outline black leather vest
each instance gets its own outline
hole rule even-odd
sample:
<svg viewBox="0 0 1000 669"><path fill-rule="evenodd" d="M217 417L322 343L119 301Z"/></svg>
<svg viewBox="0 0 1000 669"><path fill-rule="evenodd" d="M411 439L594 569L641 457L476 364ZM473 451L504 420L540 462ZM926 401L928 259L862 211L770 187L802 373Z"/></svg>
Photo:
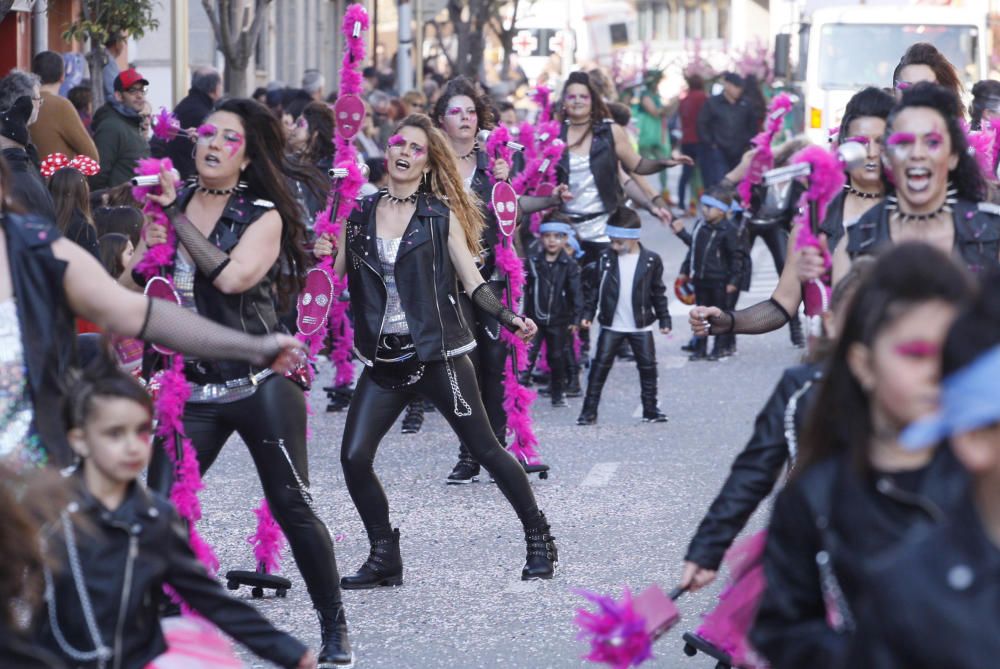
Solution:
<svg viewBox="0 0 1000 669"><path fill-rule="evenodd" d="M29 390L33 407L32 433L37 435L51 465L61 468L72 463L73 457L66 438L66 428L63 418L63 380L67 371L76 364L75 322L63 286L67 263L54 256L50 245L62 236L50 221L35 215L19 215L7 213L1 218L7 246L7 256L16 304Z"/></svg>
<svg viewBox="0 0 1000 669"><path fill-rule="evenodd" d="M615 211L624 199L621 185L618 175L618 162L612 130L612 121L607 120L593 127L590 154L590 169L594 175L599 195L607 213ZM569 185L570 159L570 152L568 148L563 154L556 171L558 183ZM561 133L561 138L565 143L567 139L569 124L564 122Z"/></svg>
<svg viewBox="0 0 1000 669"><path fill-rule="evenodd" d="M418 197L415 213L404 232L395 265L395 279L410 334L420 360L424 362L438 361L464 353L474 348L475 342L467 317L459 306L459 282L448 251L449 209L432 195L422 194ZM375 215L381 192L360 199L360 206L353 211L347 223L347 268L352 312L354 317L355 351L366 365L372 365L375 358L387 301L387 294L378 253Z"/></svg>
<svg viewBox="0 0 1000 669"><path fill-rule="evenodd" d="M496 217L490 206L492 195L492 187L489 172L489 156L485 151L481 150L476 153L477 168L473 174L471 185L471 190L479 201L479 207L484 219L485 225L480 241L482 248L480 259L480 272L485 281L489 281L494 273L496 261L495 254L495 247L499 239L499 230Z"/></svg>
<svg viewBox="0 0 1000 669"><path fill-rule="evenodd" d="M955 227L954 250L971 272L977 273L1000 266L1000 212L988 211L993 205L985 204L981 205L967 200L958 200L954 206L952 215ZM875 253L884 245L892 243L889 222L889 211L884 200L867 212L856 223L847 229L847 251L851 258Z"/></svg>
<svg viewBox="0 0 1000 669"><path fill-rule="evenodd" d="M249 334L260 335L280 330L274 299L274 283L281 263L276 263L259 283L241 294L225 294L215 287L199 270L195 270L194 298L197 314L215 322ZM220 250L230 254L250 226L274 207L269 201L256 199L251 195L243 192L233 194L208 238ZM201 384L222 382L239 378L245 378L262 370L244 361L199 360L188 372L189 380ZM179 209L185 210L195 191L194 187L187 187L178 194Z"/></svg>

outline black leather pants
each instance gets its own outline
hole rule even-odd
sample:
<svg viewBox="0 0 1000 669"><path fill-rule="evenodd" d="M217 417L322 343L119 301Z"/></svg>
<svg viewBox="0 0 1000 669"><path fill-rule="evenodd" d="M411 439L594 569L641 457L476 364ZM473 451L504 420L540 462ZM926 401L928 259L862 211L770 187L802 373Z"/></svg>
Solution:
<svg viewBox="0 0 1000 669"><path fill-rule="evenodd" d="M196 451L202 475L207 472L232 434L236 431L246 444L255 466L271 511L286 537L315 608L323 610L341 601L338 573L331 538L327 528L314 511L309 490L308 461L306 441L306 408L303 390L293 382L281 376L272 376L263 382L250 397L235 402L218 404L187 404L184 415L185 430ZM162 448L156 448L148 479L152 488L165 494L169 491L172 473Z"/></svg>
<svg viewBox="0 0 1000 669"><path fill-rule="evenodd" d="M590 410L597 411L603 387L620 347L624 342L628 342L634 355L640 375L640 381L646 380L642 391L646 395L651 389L655 400L655 381L656 369L654 340L652 331L628 332L619 332L602 327L598 340L594 358L591 363L584 403L584 411ZM649 378L653 378L653 385L649 385Z"/></svg>
<svg viewBox="0 0 1000 669"><path fill-rule="evenodd" d="M348 489L371 538L391 533L388 501L373 467L374 459L380 442L408 402L416 395L431 401L459 437L470 449L472 457L489 472L524 524L528 525L537 521L538 508L526 474L515 458L507 452L493 436L478 388L472 363L466 354L452 359L458 386L471 411L469 416L456 416L455 402L444 362L426 363L421 380L399 391L379 386L371 377L370 370L366 368L359 378L347 416L341 450L341 461Z"/></svg>
<svg viewBox="0 0 1000 669"><path fill-rule="evenodd" d="M694 279L696 301L698 306L713 306L726 311L729 307L729 298L726 292L726 285L724 281L706 281ZM730 337L734 343L736 339L731 335L715 335L714 351L719 352L727 347ZM703 355L707 353L708 336L695 338L695 353Z"/></svg>
<svg viewBox="0 0 1000 669"><path fill-rule="evenodd" d="M536 338L540 347L543 340L546 347L546 357L550 372L550 391L553 401L562 397L565 389L567 369L567 348L572 346L568 325L562 324L560 325L539 325L539 330ZM572 349L570 348L568 353L572 353Z"/></svg>

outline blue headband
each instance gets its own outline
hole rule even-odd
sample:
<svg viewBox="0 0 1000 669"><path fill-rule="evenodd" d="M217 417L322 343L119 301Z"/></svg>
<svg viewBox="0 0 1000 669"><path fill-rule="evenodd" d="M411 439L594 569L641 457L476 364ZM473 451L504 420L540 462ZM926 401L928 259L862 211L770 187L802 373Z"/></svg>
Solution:
<svg viewBox="0 0 1000 669"><path fill-rule="evenodd" d="M609 225L606 228L606 233L609 237L623 239L640 239L641 228L626 228Z"/></svg>
<svg viewBox="0 0 1000 669"><path fill-rule="evenodd" d="M729 212L731 207L720 200L710 195L705 194L700 197L700 203L703 205L719 209L724 212Z"/></svg>
<svg viewBox="0 0 1000 669"><path fill-rule="evenodd" d="M1000 395L997 391L1000 377L1000 345L982 355L969 365L946 378L942 383L939 411L910 425L902 434L901 441L905 448L915 450L931 446L953 435L972 431L1000 421Z"/></svg>
<svg viewBox="0 0 1000 669"><path fill-rule="evenodd" d="M571 233L568 238L567 242L574 251L574 258L579 258L583 256L583 252L579 242L576 237Z"/></svg>
<svg viewBox="0 0 1000 669"><path fill-rule="evenodd" d="M548 222L543 222L539 227L539 233L545 233L549 232L554 233L559 233L569 235L573 235L573 229L569 224L556 221L550 221Z"/></svg>

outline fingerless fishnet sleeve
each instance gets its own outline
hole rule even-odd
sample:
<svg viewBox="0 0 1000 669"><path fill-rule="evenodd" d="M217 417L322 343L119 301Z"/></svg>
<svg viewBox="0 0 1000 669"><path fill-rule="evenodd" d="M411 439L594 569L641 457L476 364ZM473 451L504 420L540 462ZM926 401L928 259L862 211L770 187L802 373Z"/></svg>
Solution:
<svg viewBox="0 0 1000 669"><path fill-rule="evenodd" d="M512 310L502 304L493 291L487 283L482 283L473 293L471 297L472 301L475 305L486 313L496 318L500 324L504 326L509 332L516 332L520 329L513 323L514 319L518 317Z"/></svg>
<svg viewBox="0 0 1000 669"><path fill-rule="evenodd" d="M791 317L781 304L772 298L766 301L738 311L726 311L718 317L710 318L709 323L713 334L763 334L779 329L791 320Z"/></svg>
<svg viewBox="0 0 1000 669"><path fill-rule="evenodd" d="M164 211L170 220L179 240L187 250L199 271L210 281L214 281L230 262L229 255L216 247L194 226L188 218L175 207L170 207Z"/></svg>
<svg viewBox="0 0 1000 669"><path fill-rule="evenodd" d="M258 336L244 333L216 323L182 307L165 300L149 298L146 317L138 338L155 343L197 358L221 360L242 360L261 367L266 367L276 358L281 349L274 334Z"/></svg>

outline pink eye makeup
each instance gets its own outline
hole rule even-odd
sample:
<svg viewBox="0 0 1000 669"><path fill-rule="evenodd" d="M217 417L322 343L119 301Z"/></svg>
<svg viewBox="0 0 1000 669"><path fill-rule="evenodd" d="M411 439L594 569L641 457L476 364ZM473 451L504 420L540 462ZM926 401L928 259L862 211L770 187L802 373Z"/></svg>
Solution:
<svg viewBox="0 0 1000 669"><path fill-rule="evenodd" d="M198 143L207 144L216 136L218 129L214 124L202 124L197 130Z"/></svg>
<svg viewBox="0 0 1000 669"><path fill-rule="evenodd" d="M233 130L222 130L223 147L230 156L235 155L244 144L244 136L240 133ZM197 143L204 146L210 146L219 134L219 128L213 124L203 124L197 128Z"/></svg>
<svg viewBox="0 0 1000 669"><path fill-rule="evenodd" d="M391 136L388 140L388 146L393 147L400 147L405 145L405 139L400 134L396 134Z"/></svg>
<svg viewBox="0 0 1000 669"><path fill-rule="evenodd" d="M477 116L477 113L474 108L470 109L464 109L464 110L460 107L450 107L446 112L446 116L462 116L464 115L473 118Z"/></svg>
<svg viewBox="0 0 1000 669"><path fill-rule="evenodd" d="M397 134L390 137L388 141L388 145L390 148L403 149L406 145L406 139L401 135ZM426 147L420 145L415 143L410 143L409 148L411 154L415 157L419 157L425 155L427 151Z"/></svg>
<svg viewBox="0 0 1000 669"><path fill-rule="evenodd" d="M901 132L897 133L890 135L887 141L888 146L893 147L903 145L912 145L916 140L916 136L911 133L904 133Z"/></svg>
<svg viewBox="0 0 1000 669"><path fill-rule="evenodd" d="M940 133L936 132L932 132L925 135L925 143L930 150L937 150L942 146L944 139Z"/></svg>
<svg viewBox="0 0 1000 669"><path fill-rule="evenodd" d="M904 91L912 87L914 85L910 82L904 81L895 81L895 89L899 91Z"/></svg>
<svg viewBox="0 0 1000 669"><path fill-rule="evenodd" d="M905 342L900 344L895 347L895 351L897 354L905 357L923 359L934 357L940 353L940 346L931 342L919 340Z"/></svg>
<svg viewBox="0 0 1000 669"><path fill-rule="evenodd" d="M224 147L231 157L235 155L244 144L244 140L243 135L237 132L229 130L223 132Z"/></svg>
<svg viewBox="0 0 1000 669"><path fill-rule="evenodd" d="M591 98L589 94L571 94L567 96L567 100L571 102L589 102Z"/></svg>
<svg viewBox="0 0 1000 669"><path fill-rule="evenodd" d="M910 156L918 142L918 137L913 133L900 132L891 134L886 142L889 149L897 159L904 159ZM921 143L929 154L936 154L940 152L944 146L944 135L937 131L931 131L919 138Z"/></svg>
<svg viewBox="0 0 1000 669"><path fill-rule="evenodd" d="M875 146L881 146L882 142L881 137L871 138L863 136L854 136L845 138L845 142L854 142L862 145L868 148L874 143Z"/></svg>

